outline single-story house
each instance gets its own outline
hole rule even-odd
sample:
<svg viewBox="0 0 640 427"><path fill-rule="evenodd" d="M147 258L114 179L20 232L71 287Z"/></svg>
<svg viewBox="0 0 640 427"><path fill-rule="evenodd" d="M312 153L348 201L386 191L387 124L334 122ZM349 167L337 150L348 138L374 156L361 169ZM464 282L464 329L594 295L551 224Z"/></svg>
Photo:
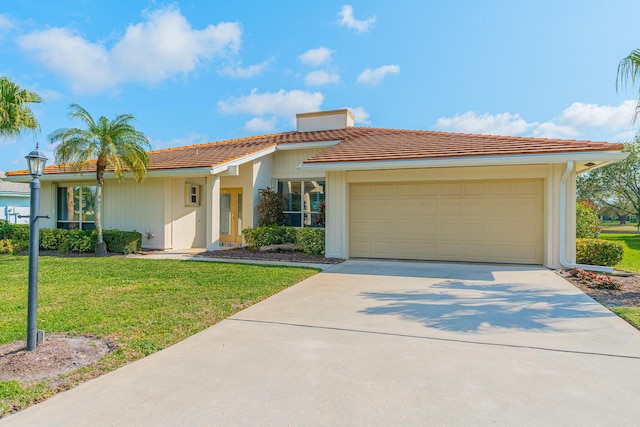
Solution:
<svg viewBox="0 0 640 427"><path fill-rule="evenodd" d="M575 174L623 159L622 144L597 142L358 127L348 109L297 114L298 130L152 151L146 179L141 184L130 178L119 184L111 173L106 175L102 218L104 228L141 231L144 247L163 250L193 248L215 249L243 245L241 230L256 225L259 189L274 188L288 199L287 224L298 227L324 227L326 231L326 257L355 257L536 264L555 268L575 261ZM79 176L55 165L47 167L41 181L41 211L52 218L41 222L42 227L93 228L95 176L90 170ZM13 180L29 181L26 171L7 173Z"/></svg>
<svg viewBox="0 0 640 427"><path fill-rule="evenodd" d="M3 180L3 176L0 176L0 220L4 220L12 224L23 223L28 223L28 218L19 217L29 215L30 197L30 188L28 184L16 182L11 182Z"/></svg>

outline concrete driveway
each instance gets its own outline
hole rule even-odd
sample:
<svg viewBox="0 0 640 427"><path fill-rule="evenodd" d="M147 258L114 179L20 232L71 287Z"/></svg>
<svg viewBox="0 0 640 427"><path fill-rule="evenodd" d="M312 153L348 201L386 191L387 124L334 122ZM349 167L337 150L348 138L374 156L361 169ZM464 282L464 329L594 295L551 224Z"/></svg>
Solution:
<svg viewBox="0 0 640 427"><path fill-rule="evenodd" d="M349 261L321 273L174 346L0 421L1 426L111 426L244 425L248 426L385 425L637 425L640 415L640 333L552 272L539 267L472 265L369 261Z"/></svg>

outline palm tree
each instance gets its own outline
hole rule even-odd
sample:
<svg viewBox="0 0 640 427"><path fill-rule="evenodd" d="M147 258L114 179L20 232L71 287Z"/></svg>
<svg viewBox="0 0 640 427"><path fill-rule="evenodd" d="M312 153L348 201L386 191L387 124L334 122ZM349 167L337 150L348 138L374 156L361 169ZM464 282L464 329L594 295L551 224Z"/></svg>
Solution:
<svg viewBox="0 0 640 427"><path fill-rule="evenodd" d="M635 49L626 57L619 62L616 81L616 90L623 89L628 85L632 87L636 84L636 79L640 79L640 49ZM638 100L633 120L634 124L640 113L640 88L638 94Z"/></svg>
<svg viewBox="0 0 640 427"><path fill-rule="evenodd" d="M35 132L39 130L39 125L29 106L26 104L33 103L38 103L42 102L40 96L33 92L22 88L7 77L3 76L0 79L0 136L7 137L16 136L28 129Z"/></svg>
<svg viewBox="0 0 640 427"><path fill-rule="evenodd" d="M84 108L76 104L71 104L69 117L73 119L80 119L86 125L86 129L72 128L64 128L54 131L49 137L51 143L61 142L55 149L55 161L62 168L68 167L78 174L95 164L97 183L95 201L95 224L98 237L98 242L96 246L96 255L101 256L106 255L106 248L102 235L101 212L101 198L105 172L110 166L119 182L124 179L125 171L131 172L138 183L146 176L149 159L145 149L150 147L149 140L143 133L136 130L131 122L135 120L134 116L130 114L121 114L110 121L102 115L96 122Z"/></svg>

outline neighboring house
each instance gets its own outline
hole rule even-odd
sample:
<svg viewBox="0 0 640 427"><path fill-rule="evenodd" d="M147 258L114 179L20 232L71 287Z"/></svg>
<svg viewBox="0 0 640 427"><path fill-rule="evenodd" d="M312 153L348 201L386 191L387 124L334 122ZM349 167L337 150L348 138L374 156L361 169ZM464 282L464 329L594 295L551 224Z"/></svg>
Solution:
<svg viewBox="0 0 640 427"><path fill-rule="evenodd" d="M29 215L30 205L30 189L29 184L4 181L0 176L0 220L5 220L12 224L26 223L30 222L28 218L20 218L21 215Z"/></svg>
<svg viewBox="0 0 640 427"><path fill-rule="evenodd" d="M242 244L242 229L256 225L256 206L259 190L270 186L288 198L287 224L299 227L326 227L326 257L354 257L539 264L554 268L575 260L575 174L625 158L622 144L357 127L348 109L297 115L297 131L208 143L149 152L150 164L145 182L137 183L131 178L119 184L111 173L106 175L103 210L104 227L144 232L143 247L158 249L206 248L210 250ZM92 228L94 217L95 174L89 171L79 176L54 166L48 166L42 179L41 210L53 219L40 221L43 227ZM12 180L29 181L26 171L8 173Z"/></svg>

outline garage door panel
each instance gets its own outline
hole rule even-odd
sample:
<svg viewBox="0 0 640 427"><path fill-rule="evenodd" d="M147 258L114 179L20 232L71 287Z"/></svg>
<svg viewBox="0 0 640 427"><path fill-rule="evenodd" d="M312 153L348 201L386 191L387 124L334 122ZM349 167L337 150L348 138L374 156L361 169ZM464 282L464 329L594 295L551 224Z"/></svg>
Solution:
<svg viewBox="0 0 640 427"><path fill-rule="evenodd" d="M439 210L438 214L441 216L461 216L462 212L463 212L462 207L463 204L462 201L456 200L441 200L439 206Z"/></svg>
<svg viewBox="0 0 640 427"><path fill-rule="evenodd" d="M482 200L465 200L463 210L463 214L468 217L473 216L485 216L487 213L487 208L486 203Z"/></svg>
<svg viewBox="0 0 640 427"><path fill-rule="evenodd" d="M350 190L351 195L349 224L350 240L350 256L357 257L400 258L415 259L528 263L540 264L542 260L543 212L543 194L544 188L542 180L497 180L491 181L430 182L368 184L352 184Z"/></svg>
<svg viewBox="0 0 640 427"><path fill-rule="evenodd" d="M440 189L439 184L435 183L419 183L415 184L416 188L416 195L420 197L429 196L439 196Z"/></svg>
<svg viewBox="0 0 640 427"><path fill-rule="evenodd" d="M441 183L440 186L440 196L460 196L462 193L462 184L460 183Z"/></svg>
<svg viewBox="0 0 640 427"><path fill-rule="evenodd" d="M484 182L468 182L463 184L463 190L465 196L484 196L486 193L487 187Z"/></svg>
<svg viewBox="0 0 640 427"><path fill-rule="evenodd" d="M391 184L376 184L373 191L373 196L374 196L379 199L380 198L388 198L394 196L395 193L394 190L395 185Z"/></svg>
<svg viewBox="0 0 640 427"><path fill-rule="evenodd" d="M419 218L428 218L435 215L438 215L438 204L437 199L431 200L432 199L424 200L418 199L420 200L416 200L415 207L416 205L416 213Z"/></svg>

